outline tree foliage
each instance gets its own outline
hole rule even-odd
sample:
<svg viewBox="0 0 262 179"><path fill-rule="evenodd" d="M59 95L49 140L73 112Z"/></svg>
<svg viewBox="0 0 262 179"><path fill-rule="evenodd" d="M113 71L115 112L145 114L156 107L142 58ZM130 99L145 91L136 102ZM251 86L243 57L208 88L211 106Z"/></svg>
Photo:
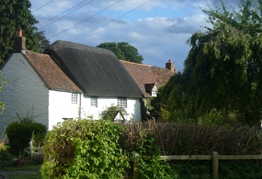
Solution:
<svg viewBox="0 0 262 179"><path fill-rule="evenodd" d="M188 41L191 48L184 64L184 71L171 79L164 90L164 94L171 94L163 97L162 102L166 101L170 104L167 107L168 111L172 113L173 117L177 117L178 114L194 120L201 116L211 113L221 114L226 117L232 115L239 121L251 124L258 123L261 117L262 101L262 74L261 70L262 66L262 60L261 56L262 48L262 20L260 16L262 7L262 1L250 0L241 0L239 4L239 10L228 10L221 0L221 8L203 10L209 17L209 21L213 27L205 27L193 34Z"/></svg>
<svg viewBox="0 0 262 179"><path fill-rule="evenodd" d="M119 137L123 131L123 129L120 125L116 125L108 120L100 120L96 121L87 119L80 119L76 120L68 120L55 126L52 131L49 132L45 138L44 147L45 158L44 163L41 168L42 178L46 179L53 178L65 178L69 179L82 178L90 178L96 179L96 178L119 179L123 178L123 174L126 167L129 167L128 158L123 152L118 143Z"/></svg>
<svg viewBox="0 0 262 179"><path fill-rule="evenodd" d="M110 50L115 53L115 54L119 59L128 61L138 63L142 63L143 59L144 58L140 55L139 54L137 48L136 48L132 46L128 44L130 43L124 42L117 42L119 43L113 42L104 42L97 46L97 47L106 49Z"/></svg>
<svg viewBox="0 0 262 179"><path fill-rule="evenodd" d="M0 58L0 62L3 63L13 51L13 39L17 32L18 27L23 29L23 36L27 37L26 45L28 49L38 52L42 49L41 42L42 38L45 38L43 32L39 32L35 24L38 22L31 13L30 8L31 8L31 4L29 0L1 0L0 5L0 47L1 51ZM49 41L45 39L45 43L49 45Z"/></svg>
<svg viewBox="0 0 262 179"><path fill-rule="evenodd" d="M35 142L40 143L42 143L45 137L47 131L46 126L40 123L35 122L32 118L28 116L24 117L20 117L18 114L17 119L17 121L11 123L6 129L6 133L8 137L10 145L10 149L9 150L13 155L18 156L21 151L25 148L29 146L29 142L32 137L33 134L34 136Z"/></svg>

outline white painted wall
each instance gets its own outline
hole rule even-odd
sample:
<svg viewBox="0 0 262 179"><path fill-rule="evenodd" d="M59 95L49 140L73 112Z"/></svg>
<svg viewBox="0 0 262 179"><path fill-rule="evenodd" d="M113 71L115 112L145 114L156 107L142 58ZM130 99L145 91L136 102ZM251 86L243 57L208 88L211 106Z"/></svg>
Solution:
<svg viewBox="0 0 262 179"><path fill-rule="evenodd" d="M98 107L91 107L91 97L85 97L81 94L78 94L78 99L76 104L71 103L71 92L65 92L49 90L45 87L43 82L28 63L21 53L14 53L2 70L3 77L6 77L7 84L0 93L0 101L5 102L5 109L1 115L0 113L0 138L4 130L4 128L17 119L16 117L18 113L22 118L28 115L33 117L36 122L40 122L47 126L49 131L50 129L59 122L64 122L63 118L72 118L74 119L79 117L79 109L81 109L81 118L86 118L92 116L94 120L100 119L101 112L113 105L117 105L117 98L108 98L98 97ZM139 121L141 120L141 106L139 99L127 99L127 108L125 108L127 115L124 117L128 120Z"/></svg>
<svg viewBox="0 0 262 179"><path fill-rule="evenodd" d="M117 105L117 98L112 98L98 97L97 102L98 106L96 107L91 107L91 98L89 97L82 97L81 104L81 116L82 118L86 118L92 116L93 119L96 120L100 119L101 115L100 117L101 112L107 109L108 107ZM127 115L124 117L128 120L139 121L141 120L141 106L139 99L127 99L127 108L125 108Z"/></svg>
<svg viewBox="0 0 262 179"><path fill-rule="evenodd" d="M63 119L72 118L74 119L79 117L80 99L80 94L77 94L77 102L76 104L72 104L71 101L71 97L72 93L67 92L63 92L50 90L49 93L49 124L48 129L51 130L53 126L60 122L62 122L65 120Z"/></svg>
<svg viewBox="0 0 262 179"><path fill-rule="evenodd" d="M49 124L48 129L51 130L53 126L59 123L64 121L64 119L70 118L75 119L79 117L89 119L91 116L93 120L97 120L101 118L100 113L112 105L117 106L117 98L104 98L98 97L98 107L91 107L91 97L85 97L81 94L77 94L78 99L77 100L77 104L71 104L71 97L72 93L66 92L54 91L50 90L49 95ZM127 115L124 117L129 121L131 120L136 121L141 121L141 111L139 99L127 99L127 108L125 108ZM79 114L81 108L81 114Z"/></svg>
<svg viewBox="0 0 262 179"><path fill-rule="evenodd" d="M47 126L48 126L48 89L44 85L44 84L23 56L19 53L14 53L9 60L2 70L2 77L6 77L7 83L3 88L2 92L0 92L0 101L5 102L5 108L2 114L0 114L0 135L9 124L17 119L16 117L18 113L20 117L24 117L28 115L31 117L33 117L36 122L40 122Z"/></svg>

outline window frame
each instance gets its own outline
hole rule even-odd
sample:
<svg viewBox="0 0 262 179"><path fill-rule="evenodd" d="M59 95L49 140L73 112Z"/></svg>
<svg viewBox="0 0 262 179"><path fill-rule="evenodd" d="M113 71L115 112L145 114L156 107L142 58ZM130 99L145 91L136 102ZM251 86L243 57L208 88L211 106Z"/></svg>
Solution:
<svg viewBox="0 0 262 179"><path fill-rule="evenodd" d="M127 108L127 99L123 97L118 97L117 102L117 106L121 108Z"/></svg>
<svg viewBox="0 0 262 179"><path fill-rule="evenodd" d="M91 99L91 105L90 103L91 107L97 108L98 106L98 97L92 96L94 97L91 97L90 101ZM95 103L94 104L94 102L95 102Z"/></svg>
<svg viewBox="0 0 262 179"><path fill-rule="evenodd" d="M71 93L71 104L77 104L78 100L77 97L78 99L78 97L77 93Z"/></svg>

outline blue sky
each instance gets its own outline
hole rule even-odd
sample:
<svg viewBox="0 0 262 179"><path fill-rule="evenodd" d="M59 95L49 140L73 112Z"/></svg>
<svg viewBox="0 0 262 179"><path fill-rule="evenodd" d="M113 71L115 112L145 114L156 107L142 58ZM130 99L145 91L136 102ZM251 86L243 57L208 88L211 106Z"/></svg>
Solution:
<svg viewBox="0 0 262 179"><path fill-rule="evenodd" d="M31 0L31 11L34 16L39 22L37 26L40 30L44 31L46 36L52 44L55 40L62 40L71 41L92 46L96 46L104 42L127 42L138 49L139 53L144 59L143 63L159 67L165 67L165 63L170 59L175 63L175 66L178 71L183 71L183 63L187 56L190 46L185 43L191 35L203 26L207 25L207 16L202 12L200 8L208 9L209 4L211 7L220 6L220 0L183 0L185 1L177 0L73 0ZM224 4L236 7L240 0L224 0Z"/></svg>

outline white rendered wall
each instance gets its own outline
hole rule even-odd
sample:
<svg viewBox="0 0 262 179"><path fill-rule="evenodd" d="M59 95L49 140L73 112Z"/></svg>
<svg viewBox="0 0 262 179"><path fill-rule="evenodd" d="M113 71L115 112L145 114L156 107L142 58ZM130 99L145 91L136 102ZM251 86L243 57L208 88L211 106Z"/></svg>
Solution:
<svg viewBox="0 0 262 179"><path fill-rule="evenodd" d="M91 107L91 98L89 97L82 97L81 104L81 116L82 118L86 118L91 116L94 120L97 120L101 118L100 114L102 114L100 113L108 108L108 107L117 105L117 98L105 98L99 97L97 98L97 102L98 106L96 107ZM141 108L139 99L127 99L127 108L125 108L127 115L125 116L126 120L140 121L141 119Z"/></svg>
<svg viewBox="0 0 262 179"><path fill-rule="evenodd" d="M49 93L49 124L48 129L51 130L53 126L60 122L62 122L66 119L70 118L75 119L79 117L80 99L80 94L77 94L77 103L73 104L71 102L71 97L72 93L66 92L54 91L50 90Z"/></svg>
<svg viewBox="0 0 262 179"><path fill-rule="evenodd" d="M117 98L106 98L98 97L98 107L91 107L91 98L78 94L77 104L71 104L71 93L65 92L54 91L47 89L42 81L25 59L21 53L14 53L2 70L2 77L6 77L7 83L0 94L0 101L5 103L5 109L1 115L0 113L0 138L4 131L4 128L17 119L16 116L24 117L28 116L33 118L36 122L40 122L47 126L48 130L51 130L53 125L55 125L59 122L64 122L63 118L75 118L79 117L79 109L81 109L81 117L84 118L91 116L96 120L101 118L100 117L101 112L105 110L112 105L117 106ZM125 108L127 115L124 117L128 120L139 121L141 120L141 108L139 99L127 99L127 108Z"/></svg>
<svg viewBox="0 0 262 179"><path fill-rule="evenodd" d="M44 84L23 56L19 53L14 53L9 60L2 70L2 77L6 77L7 84L3 88L2 92L0 92L0 101L5 102L5 108L2 114L0 114L0 136L4 130L3 128L8 126L12 122L16 120L17 113L21 117L25 117L27 116L32 117L36 122L40 122L47 126L48 126L48 89L44 85Z"/></svg>

